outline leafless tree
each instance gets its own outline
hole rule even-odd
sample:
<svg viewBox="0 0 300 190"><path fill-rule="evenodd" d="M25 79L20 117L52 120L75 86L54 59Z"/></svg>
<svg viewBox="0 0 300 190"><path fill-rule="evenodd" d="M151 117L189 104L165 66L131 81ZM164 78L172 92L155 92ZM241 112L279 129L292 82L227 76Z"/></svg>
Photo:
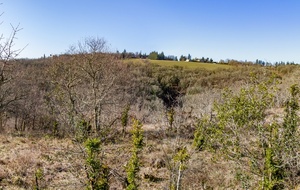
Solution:
<svg viewBox="0 0 300 190"><path fill-rule="evenodd" d="M7 37L3 34L0 35L0 128L2 128L7 109L12 103L18 100L23 96L19 94L18 95L12 85L13 81L13 79L16 77L15 72L13 72L14 67L13 62L16 57L21 53L23 49L15 49L15 42L17 39L17 35L20 31L21 29L19 25L18 24L15 28L12 24L11 26L12 30L11 29L11 34Z"/></svg>
<svg viewBox="0 0 300 190"><path fill-rule="evenodd" d="M55 87L54 94L49 98L55 99L53 106L59 106L60 112L59 110L60 116L65 115L65 119L67 119L70 126L76 126L77 121L83 118L89 120L96 131L100 132L102 127L113 124L117 117L110 117L115 114L111 113L121 101L122 97L122 90L125 85L121 83L127 80L121 80L126 74L126 67L116 56L108 52L107 44L105 40L101 38L86 38L84 41L80 42L76 45L71 47L67 55L63 55L53 59L54 61L53 67L50 73L52 79L52 83ZM117 101L118 97L120 101Z"/></svg>

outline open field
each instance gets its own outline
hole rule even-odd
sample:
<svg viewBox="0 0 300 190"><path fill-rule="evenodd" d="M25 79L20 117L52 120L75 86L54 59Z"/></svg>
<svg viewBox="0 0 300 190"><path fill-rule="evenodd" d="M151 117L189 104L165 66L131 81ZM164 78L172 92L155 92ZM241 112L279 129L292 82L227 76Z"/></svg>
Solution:
<svg viewBox="0 0 300 190"><path fill-rule="evenodd" d="M173 66L182 67L186 69L205 69L209 70L224 69L232 68L232 66L228 65L219 64L211 63L193 62L174 61L162 60L147 60L148 61L153 64L156 64L162 66L175 67ZM125 61L127 62L142 63L146 61L146 60L139 59L130 59Z"/></svg>

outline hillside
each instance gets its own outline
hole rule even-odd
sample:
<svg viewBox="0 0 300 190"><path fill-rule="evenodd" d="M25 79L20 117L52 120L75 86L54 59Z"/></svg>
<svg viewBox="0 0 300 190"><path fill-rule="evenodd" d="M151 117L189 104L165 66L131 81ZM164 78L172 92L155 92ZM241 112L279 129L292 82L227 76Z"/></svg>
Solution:
<svg viewBox="0 0 300 190"><path fill-rule="evenodd" d="M129 59L124 61L127 62L142 63L148 61L153 64L156 64L161 66L178 67L182 67L186 69L204 69L211 70L222 69L231 68L232 66L221 64L211 63L193 62L174 61L162 60L154 60L146 59L148 60L138 59Z"/></svg>
<svg viewBox="0 0 300 190"><path fill-rule="evenodd" d="M264 183L273 183L273 187L292 189L297 187L299 180L297 167L291 167L298 157L285 149L280 139L292 139L285 143L295 151L300 150L297 130L292 130L298 127L297 106L299 96L297 90L299 66L293 65L274 67L248 66L232 66L213 64L160 61L120 60L109 54L64 55L47 59L29 60L20 60L12 62L9 76L15 76L13 81L1 86L7 92L2 98L1 120L0 151L0 187L4 189L83 189L91 184L89 168L93 166L89 160L94 159L100 162L97 174L101 174L99 178L92 178L106 184L112 189L124 189L128 184L128 170L132 158L139 158L138 170L134 170L135 182L141 189L172 189L179 184L182 189L255 189L266 186ZM136 157L132 156L137 140L132 139L134 122L133 118L138 119L142 126L143 141ZM98 154L89 153L88 144L95 138L101 142ZM284 176L272 171L271 167L285 163ZM262 176L268 174L275 177L262 180ZM266 151L272 151L271 157L266 157ZM292 84L294 89L292 97L289 91ZM291 131L285 131L289 125ZM291 133L294 136L285 136Z"/></svg>

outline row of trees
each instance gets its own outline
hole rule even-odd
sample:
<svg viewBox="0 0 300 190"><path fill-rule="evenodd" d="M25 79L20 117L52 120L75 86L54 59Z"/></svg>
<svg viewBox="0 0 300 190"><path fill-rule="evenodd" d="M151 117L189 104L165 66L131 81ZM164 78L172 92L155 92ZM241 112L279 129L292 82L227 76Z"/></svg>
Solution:
<svg viewBox="0 0 300 190"><path fill-rule="evenodd" d="M257 59L256 60L255 62L245 60L245 61L238 60L232 59L228 59L224 60L222 59L217 63L221 64L238 65L252 65L256 64L254 65L267 66L272 66L289 65L293 65L297 64L295 62L291 62L287 61L287 62L282 61L273 63L271 62L261 60Z"/></svg>
<svg viewBox="0 0 300 190"><path fill-rule="evenodd" d="M204 57L200 58L196 58L198 57L192 59L191 55L189 53L187 57L182 55L181 55L179 60L182 61L196 62L209 63L214 63L213 59L211 58L207 58L209 57L205 58Z"/></svg>
<svg viewBox="0 0 300 190"><path fill-rule="evenodd" d="M155 51L154 51L150 53L148 57L149 59L154 60L167 60L178 61L177 57L172 55L168 56L166 56L165 57L164 52L159 53Z"/></svg>
<svg viewBox="0 0 300 190"><path fill-rule="evenodd" d="M132 53L134 52L127 52L125 48L121 54L118 50L117 53L116 51L117 57L124 59L135 58L145 59L149 56L145 53L139 52Z"/></svg>
<svg viewBox="0 0 300 190"><path fill-rule="evenodd" d="M255 62L251 61L240 61L233 59L228 59L224 60L222 59L218 61L220 62L216 62L211 58L207 57L207 58L203 57L199 58L195 57L194 59L189 53L187 56L181 55L178 60L177 56L171 55L167 56L163 53L165 52L158 53L157 51L153 51L148 54L140 52L132 53L134 52L126 52L126 50L124 50L121 54L118 50L116 53L119 57L123 59L133 58L148 59L146 58L153 60L162 60L183 61L195 62L210 63L228 64L233 65L247 65L254 64L264 66L271 66L288 65L292 65L296 64L295 62L283 61L277 61L273 63L272 62L256 59Z"/></svg>

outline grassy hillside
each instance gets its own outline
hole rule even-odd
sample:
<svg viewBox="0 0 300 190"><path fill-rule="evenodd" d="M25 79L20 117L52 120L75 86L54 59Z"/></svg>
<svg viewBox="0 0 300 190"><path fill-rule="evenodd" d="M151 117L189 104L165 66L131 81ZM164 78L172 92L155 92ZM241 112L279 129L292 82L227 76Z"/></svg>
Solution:
<svg viewBox="0 0 300 190"><path fill-rule="evenodd" d="M218 64L211 63L193 62L174 61L162 60L148 60L151 63L156 64L162 66L174 67L175 66L182 67L188 69L205 69L209 70L224 69L230 68L233 66ZM126 62L130 62L141 63L146 61L147 60L136 59L128 59L130 60L126 60Z"/></svg>

